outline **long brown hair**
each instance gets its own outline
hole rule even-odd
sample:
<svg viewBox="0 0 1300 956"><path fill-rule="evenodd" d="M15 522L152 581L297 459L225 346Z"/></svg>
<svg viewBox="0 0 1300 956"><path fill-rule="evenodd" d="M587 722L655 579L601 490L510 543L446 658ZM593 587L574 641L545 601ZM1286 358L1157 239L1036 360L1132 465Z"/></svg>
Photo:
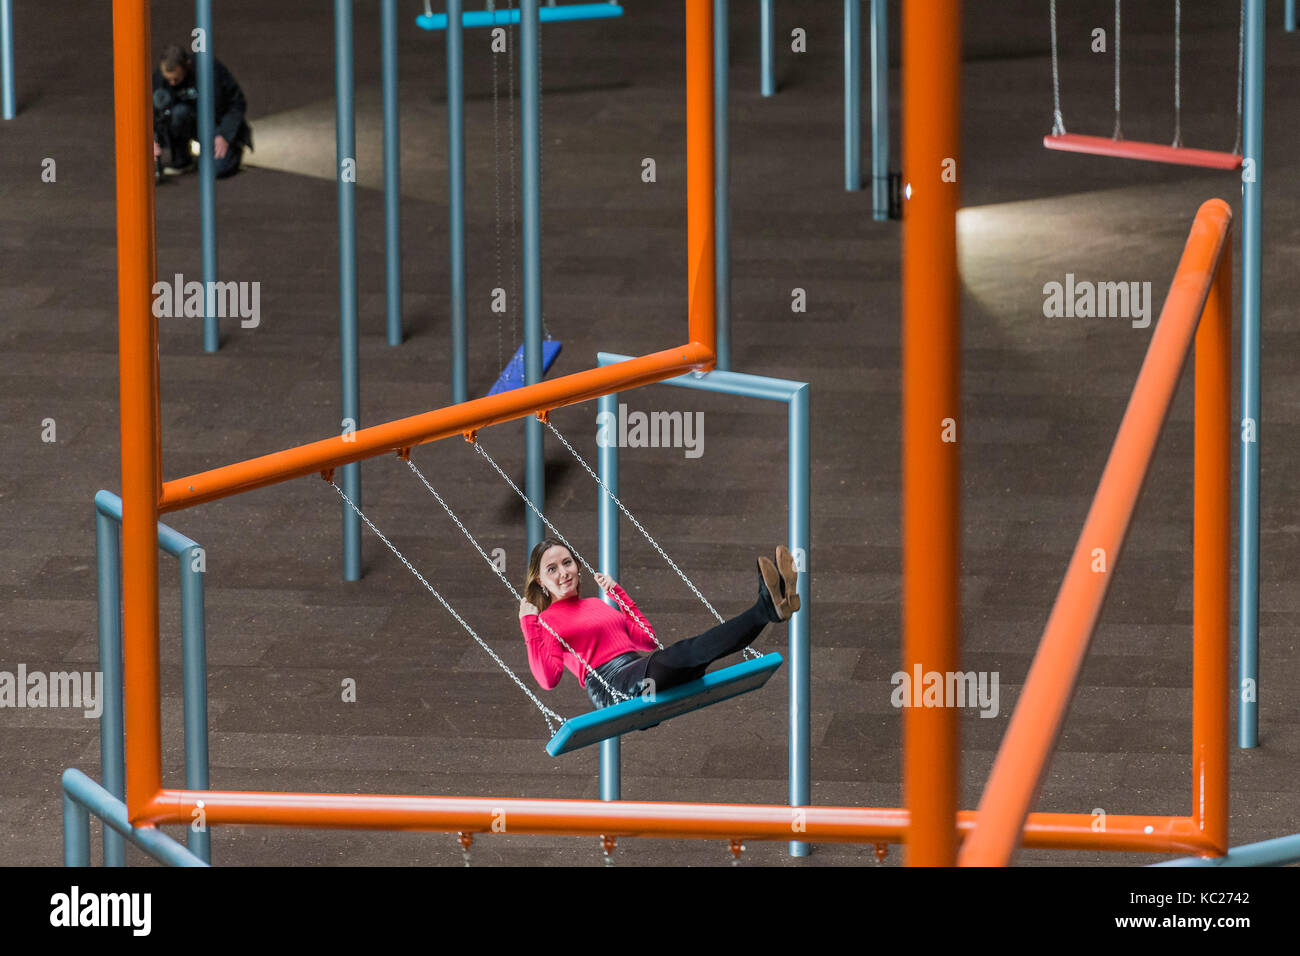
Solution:
<svg viewBox="0 0 1300 956"><path fill-rule="evenodd" d="M537 607L539 612L543 611L552 603L553 599L540 580L542 557L548 549L555 546L563 547L573 557L572 551L561 541L550 538L544 538L535 546L530 555L524 587L524 596L527 601Z"/></svg>

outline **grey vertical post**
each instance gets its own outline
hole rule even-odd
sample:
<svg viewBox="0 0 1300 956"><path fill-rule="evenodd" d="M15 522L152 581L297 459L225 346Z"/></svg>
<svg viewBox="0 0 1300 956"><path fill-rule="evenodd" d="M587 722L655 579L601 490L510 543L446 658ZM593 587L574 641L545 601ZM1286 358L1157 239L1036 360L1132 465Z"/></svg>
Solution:
<svg viewBox="0 0 1300 956"><path fill-rule="evenodd" d="M760 32L762 84L761 92L763 96L768 97L775 94L773 34L774 24L773 0L761 0L760 13Z"/></svg>
<svg viewBox="0 0 1300 956"><path fill-rule="evenodd" d="M714 143L715 165L715 269L716 275L715 314L717 369L731 370L730 315L731 285L729 231L729 140L728 136L729 50L728 0L714 0L713 19L714 53Z"/></svg>
<svg viewBox="0 0 1300 956"><path fill-rule="evenodd" d="M1285 30L1293 33L1296 29L1297 18L1296 11L1296 0L1286 0L1284 11Z"/></svg>
<svg viewBox="0 0 1300 956"><path fill-rule="evenodd" d="M801 608L790 621L789 754L790 802L792 806L805 806L811 804L810 765L811 612L810 497L811 479L810 456L810 386L805 384L796 390L789 402L788 430L789 492L789 539L799 570L797 590L801 601ZM806 842L790 841L789 851L792 856L808 856L810 848Z"/></svg>
<svg viewBox="0 0 1300 956"><path fill-rule="evenodd" d="M64 845L64 865L68 867L88 867L90 863L90 842L89 813L87 809L76 802L66 791L62 790ZM105 826L106 846L109 827ZM114 834L120 846L121 837Z"/></svg>
<svg viewBox="0 0 1300 956"><path fill-rule="evenodd" d="M338 248L342 418L359 429L359 390L357 268L355 228L355 187L356 169L353 52L353 0L334 0L336 105L336 174L338 181ZM344 580L359 580L361 576L360 519L346 502L340 502L342 513ZM361 464L354 462L341 468L341 486L353 503L361 507ZM345 176L345 163L350 169Z"/></svg>
<svg viewBox="0 0 1300 956"><path fill-rule="evenodd" d="M5 121L13 119L16 114L12 0L0 0L0 113Z"/></svg>
<svg viewBox="0 0 1300 956"><path fill-rule="evenodd" d="M381 33L385 215L386 317L387 341L391 347L402 343L402 262L400 214L400 129L398 91L397 17L396 0L381 0Z"/></svg>
<svg viewBox="0 0 1300 956"><path fill-rule="evenodd" d="M99 669L103 676L103 706L100 718L101 774L104 788L120 800L125 797L123 667L121 621L120 534L117 521L101 512L96 506L96 548ZM104 831L104 866L125 867L125 845L121 836L106 827ZM102 490L99 495L110 494Z"/></svg>
<svg viewBox="0 0 1300 956"><path fill-rule="evenodd" d="M887 0L871 0L870 49L872 164L873 219L880 222L889 218L889 164L890 152L888 79L889 75L888 12Z"/></svg>
<svg viewBox="0 0 1300 956"><path fill-rule="evenodd" d="M844 114L845 158L845 188L849 191L861 190L860 147L860 105L859 100L861 85L860 52L860 0L844 0Z"/></svg>
<svg viewBox="0 0 1300 956"><path fill-rule="evenodd" d="M525 385L536 384L542 380L542 294L540 260L540 63L538 0L522 0L520 8L521 24L520 82L522 105L522 198ZM526 494L539 510L545 510L545 490L543 425L534 415L526 418ZM530 551L543 537L544 527L540 517L529 508L527 516L528 547Z"/></svg>
<svg viewBox="0 0 1300 956"><path fill-rule="evenodd" d="M465 234L465 168L462 0L447 0L448 25L446 32L447 89L449 136L449 178L450 316L452 363L452 401L457 404L467 402L467 336Z"/></svg>
<svg viewBox="0 0 1300 956"><path fill-rule="evenodd" d="M610 493L599 491L598 512L599 560L601 572L617 580L620 573L619 560L620 546L618 509L609 494L618 495L618 393L603 395L598 399L597 442L598 448L597 471ZM611 801L621 799L621 737L612 737L601 742L600 759L600 800ZM606 594L605 602L614 605L613 600ZM601 440L602 422L606 441Z"/></svg>
<svg viewBox="0 0 1300 956"><path fill-rule="evenodd" d="M1259 685L1258 648L1259 475L1262 441L1260 367L1261 343L1262 215L1262 148L1264 81L1264 0L1246 0L1243 126L1244 151L1242 196L1241 339L1241 412L1243 427L1240 455L1239 640L1239 747L1250 748L1257 746ZM1254 423L1254 435L1245 434L1248 423Z"/></svg>
<svg viewBox="0 0 1300 956"><path fill-rule="evenodd" d="M191 790L210 790L209 772L206 645L204 610L204 572L194 567L197 547L179 551L177 555L180 571L180 593L182 614L183 699L187 788ZM187 845L190 851L205 862L211 862L210 831L206 826L200 832L191 825L187 833Z"/></svg>
<svg viewBox="0 0 1300 956"><path fill-rule="evenodd" d="M212 13L211 0L195 0L195 25L202 33L203 48L195 57L197 89L197 130L200 147L199 164L200 223L201 233L201 258L204 295L203 320L204 351L211 353L219 350L219 321L216 313L217 249L215 200L215 165L214 144L215 138Z"/></svg>

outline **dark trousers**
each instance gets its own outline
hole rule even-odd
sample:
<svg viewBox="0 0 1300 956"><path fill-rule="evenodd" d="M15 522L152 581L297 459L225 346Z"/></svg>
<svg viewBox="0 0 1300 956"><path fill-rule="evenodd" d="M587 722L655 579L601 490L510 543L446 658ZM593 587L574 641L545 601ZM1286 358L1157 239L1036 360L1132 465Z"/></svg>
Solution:
<svg viewBox="0 0 1300 956"><path fill-rule="evenodd" d="M671 688L701 678L711 663L723 657L741 651L756 639L770 620L761 599L746 611L694 637L682 640L614 670L606 679L614 688L629 696ZM599 708L612 703L600 682L593 675L588 675L586 685L589 695ZM599 669L604 673L606 664ZM645 681L652 682L647 688Z"/></svg>
<svg viewBox="0 0 1300 956"><path fill-rule="evenodd" d="M189 141L198 138L196 109L188 103L176 103L172 108L170 116L164 130L166 142L160 142L160 146L167 148L170 152L171 164L175 167L187 166L194 159L190 156ZM225 156L215 159L215 178L223 178L237 171L242 157L243 143L231 142Z"/></svg>

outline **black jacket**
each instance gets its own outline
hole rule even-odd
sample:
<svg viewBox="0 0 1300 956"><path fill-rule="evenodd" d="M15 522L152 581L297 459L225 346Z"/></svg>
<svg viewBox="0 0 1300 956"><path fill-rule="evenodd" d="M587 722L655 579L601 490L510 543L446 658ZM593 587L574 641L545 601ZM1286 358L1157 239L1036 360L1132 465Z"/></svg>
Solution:
<svg viewBox="0 0 1300 956"><path fill-rule="evenodd" d="M251 148L252 144L251 129L245 119L247 104L241 88L231 73L217 58L213 57L214 99L214 112L216 133L232 144L241 143ZM197 97L197 69L191 66L189 75L183 83L171 88L159 69L155 69L153 76L153 89L168 88L176 100L194 104Z"/></svg>

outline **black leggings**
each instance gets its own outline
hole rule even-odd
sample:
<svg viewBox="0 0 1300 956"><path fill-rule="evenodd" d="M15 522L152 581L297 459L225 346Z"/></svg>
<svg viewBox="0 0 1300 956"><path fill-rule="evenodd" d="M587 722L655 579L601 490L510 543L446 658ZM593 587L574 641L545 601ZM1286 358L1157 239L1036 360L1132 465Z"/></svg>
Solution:
<svg viewBox="0 0 1300 956"><path fill-rule="evenodd" d="M604 675L612 687L629 696L637 696L646 691L664 690L701 678L711 663L723 657L740 651L755 640L770 620L761 598L748 610L694 637L685 639L636 660L611 669L612 673ZM598 707L608 706L612 702L599 679L589 673L586 683L588 694ZM603 673L612 661L597 669ZM652 681L647 689L643 681Z"/></svg>

